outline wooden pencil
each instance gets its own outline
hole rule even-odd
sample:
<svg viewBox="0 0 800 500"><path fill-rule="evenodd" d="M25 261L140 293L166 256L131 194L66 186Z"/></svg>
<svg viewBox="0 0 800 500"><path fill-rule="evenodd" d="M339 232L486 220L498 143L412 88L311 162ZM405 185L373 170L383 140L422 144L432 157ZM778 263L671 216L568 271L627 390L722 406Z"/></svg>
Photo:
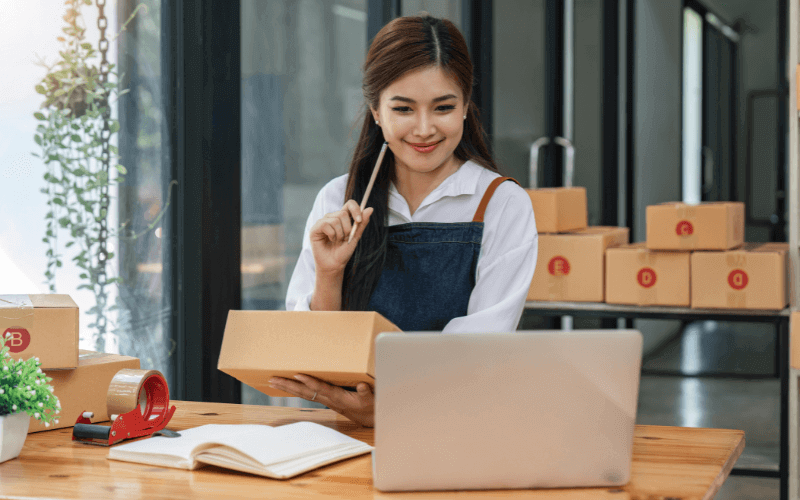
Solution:
<svg viewBox="0 0 800 500"><path fill-rule="evenodd" d="M384 142L379 154L377 161L374 167L363 198L359 209L363 212L375 181L378 172L388 146L388 142ZM354 221L348 239L348 244L350 243L356 231L358 223Z"/></svg>

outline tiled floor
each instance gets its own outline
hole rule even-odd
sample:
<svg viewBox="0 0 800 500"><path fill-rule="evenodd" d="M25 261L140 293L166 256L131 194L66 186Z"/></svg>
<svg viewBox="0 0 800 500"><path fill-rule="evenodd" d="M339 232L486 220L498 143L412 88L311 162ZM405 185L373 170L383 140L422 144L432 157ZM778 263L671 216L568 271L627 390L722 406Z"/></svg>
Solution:
<svg viewBox="0 0 800 500"><path fill-rule="evenodd" d="M637 422L643 424L730 428L745 430L746 448L735 466L756 469L777 470L779 455L779 381L771 377L775 370L775 332L771 326L758 324L701 322L687 325L683 332L646 355L643 365ZM722 500L770 500L779 498L778 479L740 476L730 476L715 498ZM267 396L245 387L243 402L251 404L268 404ZM294 398L273 398L273 405L322 406ZM686 373L735 374L738 378L677 376L681 372ZM660 375L647 375L654 372Z"/></svg>
<svg viewBox="0 0 800 500"><path fill-rule="evenodd" d="M773 326L756 324L701 322L687 325L684 333L647 356L643 366L637 422L643 424L730 428L745 430L746 446L735 467L778 471L779 453L779 380L771 377L775 370L775 334ZM777 479L740 476L731 476L715 498L725 500L741 499L762 500L779 498L779 484ZM735 374L754 378L725 378L662 376L645 375L651 370L661 373L670 372Z"/></svg>

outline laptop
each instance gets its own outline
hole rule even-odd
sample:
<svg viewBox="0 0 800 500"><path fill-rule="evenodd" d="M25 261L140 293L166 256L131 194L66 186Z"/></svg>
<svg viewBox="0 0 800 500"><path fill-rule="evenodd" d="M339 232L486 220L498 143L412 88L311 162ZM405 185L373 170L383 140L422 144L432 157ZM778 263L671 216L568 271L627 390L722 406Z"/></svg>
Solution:
<svg viewBox="0 0 800 500"><path fill-rule="evenodd" d="M642 350L642 335L636 330L584 330L576 331L519 331L514 333L448 334L425 332L381 333L376 339L375 448L373 452L373 483L378 490L391 491L621 486L629 482Z"/></svg>

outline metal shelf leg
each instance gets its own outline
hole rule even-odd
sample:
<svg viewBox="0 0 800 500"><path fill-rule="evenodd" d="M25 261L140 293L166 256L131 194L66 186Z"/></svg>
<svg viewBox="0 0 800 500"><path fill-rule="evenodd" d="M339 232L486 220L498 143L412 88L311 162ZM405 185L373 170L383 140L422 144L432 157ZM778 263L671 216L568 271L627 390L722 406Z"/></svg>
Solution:
<svg viewBox="0 0 800 500"><path fill-rule="evenodd" d="M800 469L798 461L799 456L798 449L799 445L798 438L798 377L800 377L800 370L790 369L789 392L789 430L788 434L789 448L789 461L788 465L789 485L789 498L792 500L800 500L800 482L798 476Z"/></svg>
<svg viewBox="0 0 800 500"><path fill-rule="evenodd" d="M780 391L781 395L780 410L780 498L789 500L789 490L790 462L789 457L790 439L789 420L790 378L789 357L790 353L789 344L789 322L787 318L779 323L779 337L778 348L780 351Z"/></svg>

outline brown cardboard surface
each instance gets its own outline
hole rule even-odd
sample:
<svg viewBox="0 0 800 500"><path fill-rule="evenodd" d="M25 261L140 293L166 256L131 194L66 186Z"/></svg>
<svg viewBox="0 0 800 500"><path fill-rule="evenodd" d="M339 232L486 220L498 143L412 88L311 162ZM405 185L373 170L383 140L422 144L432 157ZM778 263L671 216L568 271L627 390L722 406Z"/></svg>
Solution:
<svg viewBox="0 0 800 500"><path fill-rule="evenodd" d="M606 302L615 304L678 306L688 307L690 303L690 252L651 251L647 249L645 243L636 244L610 248L606 252Z"/></svg>
<svg viewBox="0 0 800 500"><path fill-rule="evenodd" d="M702 252L693 252L691 258L692 277L691 284L691 308L753 309L781 310L789 303L788 290L787 267L788 243L747 243L741 249L719 252L708 251Z"/></svg>
<svg viewBox="0 0 800 500"><path fill-rule="evenodd" d="M675 202L648 206L646 210L646 230L647 248L653 250L724 250L736 248L744 243L744 204L740 202L706 202L695 205Z"/></svg>
<svg viewBox="0 0 800 500"><path fill-rule="evenodd" d="M269 396L294 396L267 386L268 380L274 376L289 378L301 373L316 377L335 385L344 386L354 386L359 382L374 384L374 338L381 332L402 331L377 312L344 311L239 311L231 310L228 316L217 368Z"/></svg>
<svg viewBox="0 0 800 500"><path fill-rule="evenodd" d="M0 296L3 302L0 308L0 336L9 331L13 335L9 344L12 356L25 359L39 357L43 370L62 369L75 369L78 365L79 323L79 308L68 295L51 294L45 295Z"/></svg>
<svg viewBox="0 0 800 500"><path fill-rule="evenodd" d="M557 233L582 229L587 227L587 196L585 187L577 187L565 188L550 188L526 189L532 201L537 229L538 233Z"/></svg>
<svg viewBox="0 0 800 500"><path fill-rule="evenodd" d="M538 262L527 298L528 300L553 301L604 302L605 262L605 252L607 248L627 244L629 240L629 228L593 226L575 232L562 234L539 234Z"/></svg>
<svg viewBox="0 0 800 500"><path fill-rule="evenodd" d="M92 351L80 350L78 365L77 369L69 370L45 371L46 375L54 380L50 383L54 388L54 394L58 397L61 404L61 411L58 424L52 423L50 427L46 427L36 419L31 418L29 433L68 427L72 427L82 412L87 411L94 412L93 423L109 420L106 407L108 390L111 380L118 371L125 368L138 369L140 365L139 359L115 354L98 353Z"/></svg>

